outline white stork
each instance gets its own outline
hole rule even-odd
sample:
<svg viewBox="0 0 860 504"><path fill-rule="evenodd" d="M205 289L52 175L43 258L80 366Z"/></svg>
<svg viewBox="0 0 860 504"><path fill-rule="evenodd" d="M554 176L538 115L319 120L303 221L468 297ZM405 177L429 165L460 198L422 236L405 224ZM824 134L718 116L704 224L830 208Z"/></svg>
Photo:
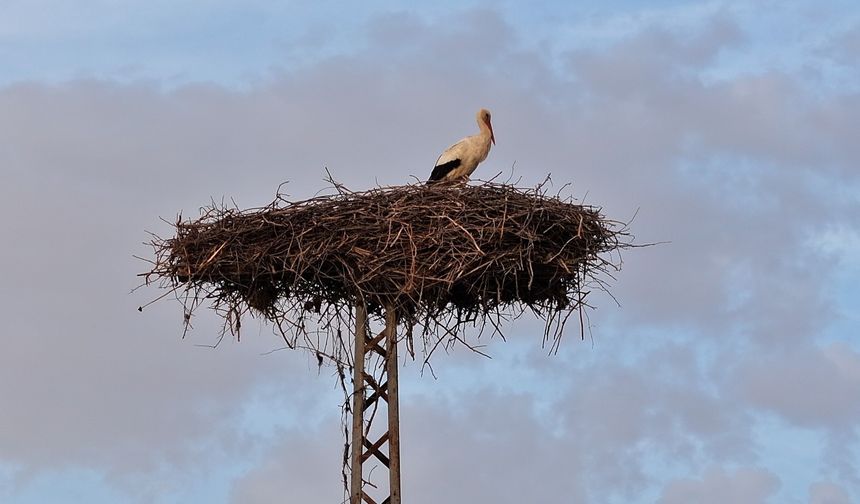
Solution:
<svg viewBox="0 0 860 504"><path fill-rule="evenodd" d="M477 135L469 136L450 146L439 157L436 162L427 184L431 184L440 181L449 181L458 180L467 181L472 172L476 169L477 165L486 159L491 147L495 142L491 121L491 113L485 109L479 109L476 118L480 131Z"/></svg>

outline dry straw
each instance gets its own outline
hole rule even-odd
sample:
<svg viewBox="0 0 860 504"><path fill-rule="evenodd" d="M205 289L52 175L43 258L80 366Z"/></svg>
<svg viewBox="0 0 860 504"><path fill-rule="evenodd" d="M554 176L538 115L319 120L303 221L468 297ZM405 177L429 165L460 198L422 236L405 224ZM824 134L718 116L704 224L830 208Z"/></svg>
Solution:
<svg viewBox="0 0 860 504"><path fill-rule="evenodd" d="M427 358L440 343L462 341L463 326L489 327L500 333L501 322L529 310L545 321L544 344L556 350L569 315L578 314L580 335L588 290L605 287L605 283L620 266L619 250L630 245L625 224L605 219L598 209L549 192L547 182L529 190L492 182L466 186L434 185L406 185L353 192L334 182L332 193L293 203L280 194L269 206L244 211L212 203L196 220L176 220L174 238L153 238L154 267L144 275L147 283L158 282L178 295L185 305L186 323L199 305L207 303L225 318L225 329L237 334L244 314L260 315L274 324L289 346L307 348L342 365L350 360L352 309L358 301L367 303L370 313L379 315L386 303L395 306L410 353L414 356L413 328L418 325Z"/></svg>

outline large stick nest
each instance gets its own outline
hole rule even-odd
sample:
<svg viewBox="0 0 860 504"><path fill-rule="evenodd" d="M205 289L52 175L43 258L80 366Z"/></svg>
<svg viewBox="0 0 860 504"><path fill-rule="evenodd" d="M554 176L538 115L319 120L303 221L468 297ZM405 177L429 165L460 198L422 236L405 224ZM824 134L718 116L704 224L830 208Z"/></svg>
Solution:
<svg viewBox="0 0 860 504"><path fill-rule="evenodd" d="M310 348L326 356L350 346L319 335L350 321L352 307L361 299L378 315L387 305L393 307L411 335L414 324L422 324L425 336L442 329L454 338L462 325L472 323L484 327L489 320L497 331L501 321L530 309L546 322L545 338L558 342L566 319L578 310L580 321L590 286L604 287L605 277L620 267L620 259L613 261L610 253L626 246L624 225L604 219L599 209L546 193L546 183L530 190L492 183L459 187L440 184L395 186L354 193L336 184L334 193L292 203L280 195L268 206L244 211L215 204L205 208L196 220L177 219L174 238L152 240L156 258L152 270L145 274L148 283L161 278L163 286L184 294L187 320L202 300L209 300L225 318L226 326L237 331L242 314L262 315L278 327L290 346L296 345L296 334L304 335ZM307 318L317 320L316 341L308 340Z"/></svg>

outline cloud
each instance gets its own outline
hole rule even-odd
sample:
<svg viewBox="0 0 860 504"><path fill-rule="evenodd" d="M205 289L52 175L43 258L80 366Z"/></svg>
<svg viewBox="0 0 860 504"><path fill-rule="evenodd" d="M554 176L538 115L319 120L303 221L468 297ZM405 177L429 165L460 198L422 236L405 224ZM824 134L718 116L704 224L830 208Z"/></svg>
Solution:
<svg viewBox="0 0 860 504"><path fill-rule="evenodd" d="M667 345L657 349L640 353L635 363L623 367L604 357L599 366L587 368L571 377L554 413L560 416L565 436L575 447L571 451L589 471L581 477L592 491L618 495L630 499L643 494L656 477L648 466L671 467L678 465L695 468L704 461L723 464L748 462L755 459L749 448L752 438L749 419L744 411L725 407L722 397L707 391L707 380L693 353L679 346Z"/></svg>
<svg viewBox="0 0 860 504"><path fill-rule="evenodd" d="M405 484L417 501L477 500L504 502L576 500L598 502L605 493L628 500L661 492L663 501L762 502L791 479L757 459L753 417L766 411L801 427L844 433L857 424L857 350L820 342L831 320L839 317L829 290L837 268L816 238L826 228L855 234L857 201L839 191L859 184L860 151L850 134L858 129L860 103L851 92L811 93L796 74L752 70L720 79L703 78L715 61L744 50L748 35L732 17L716 16L689 33L651 25L610 46L566 52L566 68L519 42L516 23L489 10L429 19L406 14L390 14L366 25L367 46L296 69L284 69L247 91L197 83L166 91L147 81L130 84L85 80L56 85L22 84L0 88L0 158L6 178L0 192L0 232L11 239L0 255L7 268L0 291L7 342L0 360L0 458L36 472L78 465L108 472L112 483L156 479L166 471L238 459L250 467L229 491L237 502L265 502L293 491L307 501L321 485L339 499L337 424L315 398L332 386L302 355L259 356L278 345L277 337L250 321L239 345L227 339L215 351L192 346L216 341L219 321L202 311L188 340L180 340L181 309L167 299L138 314L134 308L159 294L153 288L126 295L146 266L130 255L148 255L143 229L170 233L157 216L191 215L211 198L232 197L241 208L266 204L281 181L296 200L318 191L326 168L353 189L425 178L440 149L472 130L474 109L493 108L498 144L477 174L485 178L512 170L528 186L552 171L555 184L573 181L572 193L621 221L640 209L632 228L641 241L671 241L664 245L628 251L613 291L623 308L595 291L595 348L569 338L563 355L554 360L498 345L494 354L512 367L456 362L448 389L403 403ZM265 436L247 424L249 408L261 402ZM532 332L528 321L507 334Z"/></svg>
<svg viewBox="0 0 860 504"><path fill-rule="evenodd" d="M779 478L769 471L755 468L744 468L729 473L721 469L712 469L705 472L701 479L684 479L671 482L665 489L659 502L663 504L677 504L693 502L702 504L731 502L741 504L751 504L768 502L780 485Z"/></svg>
<svg viewBox="0 0 860 504"><path fill-rule="evenodd" d="M494 361L484 361L469 353L437 362L438 383L415 378L415 366L406 366L401 389L409 394L401 402L403 468L404 491L416 502L463 501L522 502L525 498L551 502L563 495L582 502L598 502L606 499L635 500L649 494L652 485L666 477L656 467L688 470L706 462L719 465L754 461L749 418L740 410L725 407L718 397L702 393L702 373L689 350L670 346L641 357L643 362L660 363L654 370L642 365L621 366L608 357L600 359L599 373L593 366L574 369L536 351L535 361L523 362L523 350L537 345L534 341L491 345ZM330 489L340 449L332 435L337 429L336 420L329 420L321 428L328 436L286 437L266 455L266 459L239 481L233 497L235 502L287 493L298 495ZM315 466L318 457L326 456L330 467L315 478L290 467L307 456L298 447L310 444L317 448L307 463ZM385 477L381 467L377 469L376 478Z"/></svg>
<svg viewBox="0 0 860 504"><path fill-rule="evenodd" d="M784 353L778 352L763 358L754 358L744 364L736 375L737 386L751 403L760 408L775 412L799 426L828 428L838 430L853 429L860 421L860 407L854 399L860 394L860 354L845 344L834 344L812 352L805 347L802 352L791 350Z"/></svg>
<svg viewBox="0 0 860 504"><path fill-rule="evenodd" d="M402 463L405 468L402 476L404 498L417 503L448 501L471 501L511 503L533 500L551 502L564 495L576 500L584 500L586 495L580 475L584 472L575 453L567 448L559 449L558 439L546 435L537 423L526 396L504 396L488 389L459 396L456 404L449 403L436 396L412 397L412 402L402 404ZM285 437L283 443L273 447L266 460L236 483L231 502L269 502L285 496L302 501L339 501L342 485L339 479L340 449L334 442L334 424L328 422L324 432ZM379 466L370 474L371 482L386 487L384 467ZM368 488L369 494L376 495L374 488Z"/></svg>
<svg viewBox="0 0 860 504"><path fill-rule="evenodd" d="M287 431L279 433L280 441L269 449L264 460L236 481L231 490L230 495L231 502L246 504L265 504L287 499L292 502L340 502L343 498L343 484L339 470L341 461L338 443L340 434L336 420L329 419L321 424L324 428L309 430Z"/></svg>
<svg viewBox="0 0 860 504"><path fill-rule="evenodd" d="M850 504L851 499L848 493L840 486L836 484L827 482L819 482L811 485L809 492L809 500L810 504Z"/></svg>
<svg viewBox="0 0 860 504"><path fill-rule="evenodd" d="M819 54L839 64L849 68L854 67L855 69L858 62L858 54L860 54L860 25L856 24L845 31L831 37L830 40L819 49Z"/></svg>

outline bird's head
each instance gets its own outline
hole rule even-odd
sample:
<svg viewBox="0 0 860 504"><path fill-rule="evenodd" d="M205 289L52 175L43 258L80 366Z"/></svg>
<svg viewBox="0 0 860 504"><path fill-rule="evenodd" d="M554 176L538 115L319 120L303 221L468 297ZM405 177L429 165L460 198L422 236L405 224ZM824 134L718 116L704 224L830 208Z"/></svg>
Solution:
<svg viewBox="0 0 860 504"><path fill-rule="evenodd" d="M491 114L489 110L481 108L478 113L477 118L478 122L486 125L489 130L490 134L490 138L493 144L495 144L494 134L491 122Z"/></svg>

